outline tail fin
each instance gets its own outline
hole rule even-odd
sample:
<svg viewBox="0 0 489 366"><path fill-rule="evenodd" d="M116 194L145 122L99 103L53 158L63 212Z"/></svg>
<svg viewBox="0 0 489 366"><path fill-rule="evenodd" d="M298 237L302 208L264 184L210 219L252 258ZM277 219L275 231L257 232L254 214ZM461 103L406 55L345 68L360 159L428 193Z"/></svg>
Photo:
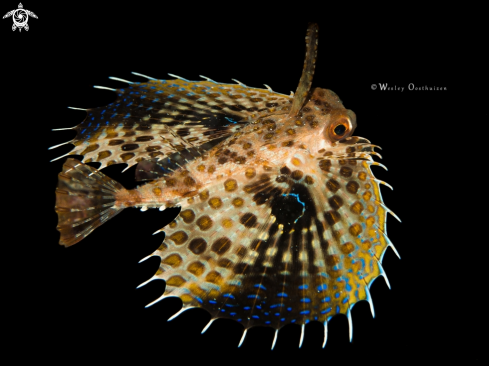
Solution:
<svg viewBox="0 0 489 366"><path fill-rule="evenodd" d="M116 192L124 189L122 185L103 174L96 169L86 165L75 159L67 159L63 166L63 170L58 176L58 186L56 190L56 204L55 209L58 215L58 224L57 228L61 235L60 240L60 244L68 247L80 241L98 227L123 210L123 208L114 208Z"/></svg>

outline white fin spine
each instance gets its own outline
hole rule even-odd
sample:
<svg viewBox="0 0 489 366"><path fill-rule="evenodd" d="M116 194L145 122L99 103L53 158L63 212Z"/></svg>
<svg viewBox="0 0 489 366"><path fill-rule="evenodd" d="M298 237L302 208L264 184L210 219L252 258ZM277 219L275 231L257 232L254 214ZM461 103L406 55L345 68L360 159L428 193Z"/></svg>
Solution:
<svg viewBox="0 0 489 366"><path fill-rule="evenodd" d="M238 345L238 348L240 348L243 343L247 333L247 331L249 329L245 329Z"/></svg>
<svg viewBox="0 0 489 366"><path fill-rule="evenodd" d="M246 85L235 79L230 79L234 81L241 86L246 87L248 87Z"/></svg>
<svg viewBox="0 0 489 366"><path fill-rule="evenodd" d="M301 334L299 344L299 348L301 348L303 343L305 330L305 324L302 324L301 327Z"/></svg>
<svg viewBox="0 0 489 366"><path fill-rule="evenodd" d="M134 75L143 77L148 79L157 81L158 79L153 78L146 75L140 74L141 73L132 72L130 72Z"/></svg>
<svg viewBox="0 0 489 366"><path fill-rule="evenodd" d="M94 85L93 87L97 89L103 89L113 91L114 91L115 93L116 89L106 87Z"/></svg>
<svg viewBox="0 0 489 366"><path fill-rule="evenodd" d="M74 110L78 110L87 111L87 109L82 108L72 107L68 106L67 108Z"/></svg>
<svg viewBox="0 0 489 366"><path fill-rule="evenodd" d="M147 256L140 260L138 263L141 263L145 261L151 257L155 255L153 254L151 254Z"/></svg>
<svg viewBox="0 0 489 366"><path fill-rule="evenodd" d="M273 91L270 86L266 85L268 84L263 84L269 91L273 93Z"/></svg>
<svg viewBox="0 0 489 366"><path fill-rule="evenodd" d="M147 308L162 300L162 299L166 297L164 293L163 295L162 295L158 298L152 302L145 306L145 308Z"/></svg>
<svg viewBox="0 0 489 366"><path fill-rule="evenodd" d="M217 82L209 78L202 75L199 75L199 77L200 77L207 80L207 81L212 82L216 84L218 84Z"/></svg>
<svg viewBox="0 0 489 366"><path fill-rule="evenodd" d="M109 77L109 79L122 82L130 84L131 84L135 83L124 79L123 79L116 77Z"/></svg>
<svg viewBox="0 0 489 366"><path fill-rule="evenodd" d="M325 348L327 342L328 336L328 323L326 320L324 323L324 338L322 346L322 348Z"/></svg>
<svg viewBox="0 0 489 366"><path fill-rule="evenodd" d="M366 300L368 301L372 315L373 318L375 318L375 312L373 303L369 288L367 287L369 286L365 286L366 296Z"/></svg>
<svg viewBox="0 0 489 366"><path fill-rule="evenodd" d="M60 144L49 147L48 150L51 150L58 147L71 143L74 140L71 140Z"/></svg>
<svg viewBox="0 0 489 366"><path fill-rule="evenodd" d="M280 330L276 329L275 331L274 338L272 343L271 350L273 350L276 344L277 339L278 335L278 331Z"/></svg>
<svg viewBox="0 0 489 366"><path fill-rule="evenodd" d="M184 78L176 75L174 74L168 73L169 76L182 80L187 82L191 82L191 81Z"/></svg>
<svg viewBox="0 0 489 366"><path fill-rule="evenodd" d="M65 128L52 129L52 131L56 131L67 130L72 130L76 128L76 125L75 127Z"/></svg>
<svg viewBox="0 0 489 366"><path fill-rule="evenodd" d="M204 328L201 333L202 334L204 334L215 320L217 320L217 318L213 318L213 320L212 318Z"/></svg>
<svg viewBox="0 0 489 366"><path fill-rule="evenodd" d="M387 285L390 290L391 288L391 286L389 281L380 261L377 260L377 264L378 264L381 275L383 276Z"/></svg>
<svg viewBox="0 0 489 366"><path fill-rule="evenodd" d="M351 313L351 307L349 307L346 313L347 318L349 327L349 341L352 342L353 332L353 327Z"/></svg>
<svg viewBox="0 0 489 366"><path fill-rule="evenodd" d="M50 162L52 162L60 159L64 157L69 155L70 153L71 152L68 153L61 156L51 160Z"/></svg>
<svg viewBox="0 0 489 366"><path fill-rule="evenodd" d="M184 312L190 309L195 308L196 307L182 307L182 309L181 309L167 320L168 322L171 321L176 318Z"/></svg>

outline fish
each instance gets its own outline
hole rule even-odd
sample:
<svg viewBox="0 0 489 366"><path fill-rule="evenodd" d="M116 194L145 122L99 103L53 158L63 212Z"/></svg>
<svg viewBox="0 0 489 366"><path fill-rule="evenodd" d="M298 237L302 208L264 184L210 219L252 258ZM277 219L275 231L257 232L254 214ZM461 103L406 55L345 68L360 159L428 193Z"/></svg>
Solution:
<svg viewBox="0 0 489 366"><path fill-rule="evenodd" d="M73 144L73 150L55 160L71 155L81 155L84 159L67 158L58 177L55 208L61 245L69 247L79 242L98 227L129 207L163 210L170 207L180 207L181 211L173 221L155 233L165 233L164 240L157 250L141 262L153 256L161 258L156 274L138 287L158 279L166 281L166 290L150 306L167 297L179 297L183 307L169 321L192 308L203 308L212 315L204 333L217 318L233 319L245 327L238 347L242 345L248 330L255 326L268 326L276 330L271 349L276 345L279 329L293 322L301 326L300 348L303 344L305 325L311 321L320 321L324 326L323 349L327 343L328 323L333 316L343 314L348 318L350 342L353 335L351 308L360 301L368 301L373 317L375 313L369 289L379 275L390 285L381 263L388 246L400 257L386 231L387 213L399 219L383 202L380 186L389 184L373 177L371 166L387 167L373 160L373 156L381 157L368 139L352 135L357 125L353 110L346 109L337 94L328 89L311 87L316 63L318 44L318 25L312 22L307 28L305 61L297 89L289 95L276 92L266 85L266 89L250 87L234 79L235 84L220 83L204 76L202 81L191 81L169 73L173 79L164 80L133 73L147 81L136 82L110 77L128 85L117 89L95 87L114 91L117 96L114 102L103 107L87 109L85 121L70 129L78 133L73 140L52 147ZM129 190L99 170L114 164L136 165L136 181L145 183ZM98 170L87 163L100 163Z"/></svg>

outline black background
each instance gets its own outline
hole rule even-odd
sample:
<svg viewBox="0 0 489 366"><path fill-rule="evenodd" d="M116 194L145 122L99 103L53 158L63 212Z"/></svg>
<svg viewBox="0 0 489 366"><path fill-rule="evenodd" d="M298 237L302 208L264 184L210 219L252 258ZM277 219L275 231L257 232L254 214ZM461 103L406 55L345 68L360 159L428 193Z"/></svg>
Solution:
<svg viewBox="0 0 489 366"><path fill-rule="evenodd" d="M443 12L399 15L406 9L393 10L387 18L373 9L353 20L350 9L337 12L326 7L296 4L288 9L262 10L259 4L231 3L225 8L210 4L196 8L189 3L173 7L140 2L125 6L117 3L107 6L84 3L69 6L24 2L24 6L40 18L29 20L30 31L11 32L12 19L3 19L0 28L3 50L3 100L4 149L3 192L6 199L2 263L4 320L11 344L21 358L49 358L65 360L87 356L112 360L136 355L141 362L155 357L161 362L230 362L236 356L247 362L371 362L445 358L451 351L475 357L467 337L472 334L468 318L459 318L476 305L467 288L467 275L461 267L460 231L466 230L449 204L456 200L458 177L453 171L457 156L452 147L476 136L462 115L487 120L487 111L468 108L484 101L478 91L480 56L455 32L449 32L452 18ZM388 233L403 259L399 260L389 248L382 262L393 289L389 291L381 277L373 285L371 291L377 315L373 320L367 302L360 302L353 308L353 342L349 344L347 318L339 315L330 321L328 347L321 349L323 333L320 323L307 324L303 348L298 350L300 327L292 324L281 329L275 351L269 351L273 337L272 328L252 328L240 350L237 346L244 328L232 320L217 320L203 336L199 334L211 316L203 310L190 310L169 323L167 319L181 308L179 299L167 299L147 309L143 307L164 293L164 281L155 281L135 291L136 286L153 275L159 265L156 257L138 265L138 261L158 248L164 235L150 235L172 219L170 212L127 210L92 233L80 243L70 248L59 247L54 191L63 160L48 162L72 149L68 145L48 152L47 148L75 137L72 131L52 132L53 128L71 127L83 121L86 112L69 110L67 106L85 108L102 106L115 100L114 92L92 89L93 84L115 88L123 85L107 76L143 82L130 71L164 79L168 72L196 81L201 74L221 82L231 82L231 77L256 88L268 83L274 90L286 94L296 89L302 69L305 33L309 20L319 23L319 53L313 87L331 88L358 117L356 134L382 147L383 163L390 171L374 168L376 176L394 186L394 192L382 187L384 202L403 220L402 224L388 217ZM122 173L123 165L106 168L103 172L133 189L134 168ZM444 87L443 91L407 91L408 84ZM372 90L371 84L404 87L404 92ZM457 57L471 49L470 67L461 67ZM448 236L452 222L461 226ZM5 13L17 3L2 4Z"/></svg>

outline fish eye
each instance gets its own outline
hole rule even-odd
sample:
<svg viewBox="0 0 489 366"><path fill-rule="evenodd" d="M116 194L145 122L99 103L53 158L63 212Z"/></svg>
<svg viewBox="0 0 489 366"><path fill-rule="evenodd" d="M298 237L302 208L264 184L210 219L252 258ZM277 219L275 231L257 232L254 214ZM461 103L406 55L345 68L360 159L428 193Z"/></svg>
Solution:
<svg viewBox="0 0 489 366"><path fill-rule="evenodd" d="M341 124L340 124L336 126L333 131L338 136L343 136L345 133L347 129L345 125Z"/></svg>

